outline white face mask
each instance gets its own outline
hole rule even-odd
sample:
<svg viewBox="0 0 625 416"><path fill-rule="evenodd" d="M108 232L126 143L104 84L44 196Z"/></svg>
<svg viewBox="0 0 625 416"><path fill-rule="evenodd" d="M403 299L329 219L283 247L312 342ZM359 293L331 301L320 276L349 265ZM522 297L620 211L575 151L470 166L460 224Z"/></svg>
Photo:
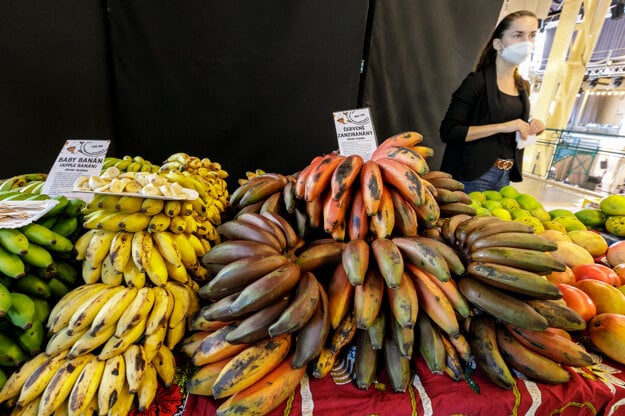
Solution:
<svg viewBox="0 0 625 416"><path fill-rule="evenodd" d="M519 65L528 58L531 53L533 49L533 43L529 41L524 41L522 42L514 43L504 48L501 53L501 57L508 62L514 65Z"/></svg>

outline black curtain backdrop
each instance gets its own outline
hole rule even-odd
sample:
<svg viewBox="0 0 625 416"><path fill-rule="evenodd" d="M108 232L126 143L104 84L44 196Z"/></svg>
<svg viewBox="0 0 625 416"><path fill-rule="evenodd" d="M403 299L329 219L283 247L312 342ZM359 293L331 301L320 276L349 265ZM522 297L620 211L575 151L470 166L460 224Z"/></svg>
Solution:
<svg viewBox="0 0 625 416"><path fill-rule="evenodd" d="M502 0L475 0L471 1L441 0L435 2L426 0L380 0L375 2L375 10L372 23L371 42L363 88L363 106L371 108L379 142L388 136L405 131L416 131L424 135L424 144L435 149L435 156L428 161L431 169L439 169L444 147L438 135L439 125L447 109L452 93L468 73L473 70L480 52L496 24L503 2Z"/></svg>
<svg viewBox="0 0 625 416"><path fill-rule="evenodd" d="M171 153L181 151L218 161L231 175L231 185L248 170L260 169L288 173L301 169L314 156L337 149L332 112L366 106L371 107L379 141L401 131L416 130L425 135L425 143L438 152L429 164L437 169L442 151L437 129L452 92L471 68L499 13L503 0L476 0L469 2L412 0L369 0L274 2L189 0L184 2L100 0L61 0L52 4L40 0L0 1L0 50L4 59L0 69L0 135L3 139L4 164L0 164L0 178L28 171L48 171L65 138L112 138L111 156L140 155L158 164Z"/></svg>
<svg viewBox="0 0 625 416"><path fill-rule="evenodd" d="M0 130L2 161L0 165L0 178L27 172L48 172L66 139L113 139L112 99L113 89L111 82L110 61L107 43L104 0L2 0L0 4ZM114 142L111 151L116 152Z"/></svg>
<svg viewBox="0 0 625 416"><path fill-rule="evenodd" d="M202 0L190 0L183 3L167 2L110 0L111 39L117 92L118 132L124 154L140 154L158 164L171 153L182 151L219 162L230 174L231 184L248 170L259 168L269 171L292 173L306 165L314 155L329 152L337 148L331 112L354 108L357 99L368 2L364 0L276 2L241 1L231 2L209 2Z"/></svg>

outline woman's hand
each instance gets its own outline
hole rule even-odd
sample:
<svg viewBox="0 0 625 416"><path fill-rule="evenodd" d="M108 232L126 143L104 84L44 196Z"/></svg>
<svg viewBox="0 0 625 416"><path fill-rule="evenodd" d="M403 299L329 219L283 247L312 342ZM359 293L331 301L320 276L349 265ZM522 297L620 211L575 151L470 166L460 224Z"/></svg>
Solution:
<svg viewBox="0 0 625 416"><path fill-rule="evenodd" d="M530 124L521 119L516 119L501 124L501 133L512 133L518 131L522 139L527 139L528 134L532 134L530 131Z"/></svg>
<svg viewBox="0 0 625 416"><path fill-rule="evenodd" d="M541 120L537 119L531 119L529 123L529 134L539 134L543 132L545 128L544 124Z"/></svg>

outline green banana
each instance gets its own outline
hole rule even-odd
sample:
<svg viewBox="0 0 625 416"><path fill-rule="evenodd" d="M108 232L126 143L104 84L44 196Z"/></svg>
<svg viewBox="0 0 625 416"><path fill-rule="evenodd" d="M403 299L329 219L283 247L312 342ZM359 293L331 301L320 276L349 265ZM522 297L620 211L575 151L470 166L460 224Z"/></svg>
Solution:
<svg viewBox="0 0 625 416"><path fill-rule="evenodd" d="M58 201L58 203L51 209L46 213L43 216L43 218L53 216L59 215L59 214L63 213L69 202L69 198L63 195L58 195L50 198L50 199L54 199Z"/></svg>
<svg viewBox="0 0 625 416"><path fill-rule="evenodd" d="M53 267L54 263L54 260L51 253L47 249L42 246L31 241L29 245L29 249L27 253L21 256L21 258L24 262L36 267L47 269L49 267Z"/></svg>
<svg viewBox="0 0 625 416"><path fill-rule="evenodd" d="M48 282L49 287L53 297L61 299L60 298L70 291L70 287L65 283L61 280L53 276Z"/></svg>
<svg viewBox="0 0 625 416"><path fill-rule="evenodd" d="M56 277L61 281L67 284L71 285L75 284L78 279L80 274L77 267L66 261L55 259L56 271Z"/></svg>
<svg viewBox="0 0 625 416"><path fill-rule="evenodd" d="M19 345L31 356L41 352L46 333L43 322L39 320L35 320L30 328L23 330L18 330L16 339Z"/></svg>
<svg viewBox="0 0 625 416"><path fill-rule="evenodd" d="M3 284L0 284L0 318L6 315L12 304L12 301L9 289Z"/></svg>
<svg viewBox="0 0 625 416"><path fill-rule="evenodd" d="M47 300L36 297L31 298L35 306L35 320L39 320L43 322L46 322L49 316L51 309L51 307Z"/></svg>
<svg viewBox="0 0 625 416"><path fill-rule="evenodd" d="M27 237L30 242L33 242L42 246L48 247L56 244L56 235L48 228L40 224L36 223L32 223L21 227L20 231Z"/></svg>
<svg viewBox="0 0 625 416"><path fill-rule="evenodd" d="M65 217L76 217L80 215L87 204L85 201L79 198L69 198L69 200L62 215Z"/></svg>
<svg viewBox="0 0 625 416"><path fill-rule="evenodd" d="M18 229L0 229L0 244L8 251L15 254L20 255L25 253L28 251L29 241L27 237Z"/></svg>
<svg viewBox="0 0 625 416"><path fill-rule="evenodd" d="M49 229L52 228L57 221L59 217L57 216L49 216L51 217L42 218L36 221L36 223L45 227Z"/></svg>
<svg viewBox="0 0 625 416"><path fill-rule="evenodd" d="M12 253L8 251L2 246L0 246L0 272L12 278L19 278L25 275L25 267L24 263L20 257L16 254Z"/></svg>
<svg viewBox="0 0 625 416"><path fill-rule="evenodd" d="M73 246L72 242L67 238L60 234L52 230L37 223L32 223L22 227L21 230L31 243L36 243L48 249L58 252L69 252L72 250Z"/></svg>
<svg viewBox="0 0 625 416"><path fill-rule="evenodd" d="M17 292L11 292L11 298L12 304L6 315L12 324L24 330L29 329L33 324L36 312L34 302L27 295Z"/></svg>
<svg viewBox="0 0 625 416"><path fill-rule="evenodd" d="M78 228L79 224L78 216L59 216L55 222L50 229L63 237L70 238Z"/></svg>
<svg viewBox="0 0 625 416"><path fill-rule="evenodd" d="M16 279L12 286L12 289L25 294L34 296L45 299L49 298L51 296L51 292L49 287L47 281L38 276L31 273L28 273L20 279Z"/></svg>
<svg viewBox="0 0 625 416"><path fill-rule="evenodd" d="M27 354L14 339L1 332L0 333L0 366L15 367L19 366L29 358Z"/></svg>

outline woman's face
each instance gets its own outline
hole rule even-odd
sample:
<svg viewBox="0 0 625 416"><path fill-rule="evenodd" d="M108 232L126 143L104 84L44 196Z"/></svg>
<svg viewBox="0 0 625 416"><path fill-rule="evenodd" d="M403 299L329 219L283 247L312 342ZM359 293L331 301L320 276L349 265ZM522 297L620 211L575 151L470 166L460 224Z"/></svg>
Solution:
<svg viewBox="0 0 625 416"><path fill-rule="evenodd" d="M515 43L527 41L534 43L538 29L538 21L534 17L528 16L522 16L513 21L508 29L503 32L501 38L495 39L493 41L493 46L496 50L500 51L507 46Z"/></svg>

